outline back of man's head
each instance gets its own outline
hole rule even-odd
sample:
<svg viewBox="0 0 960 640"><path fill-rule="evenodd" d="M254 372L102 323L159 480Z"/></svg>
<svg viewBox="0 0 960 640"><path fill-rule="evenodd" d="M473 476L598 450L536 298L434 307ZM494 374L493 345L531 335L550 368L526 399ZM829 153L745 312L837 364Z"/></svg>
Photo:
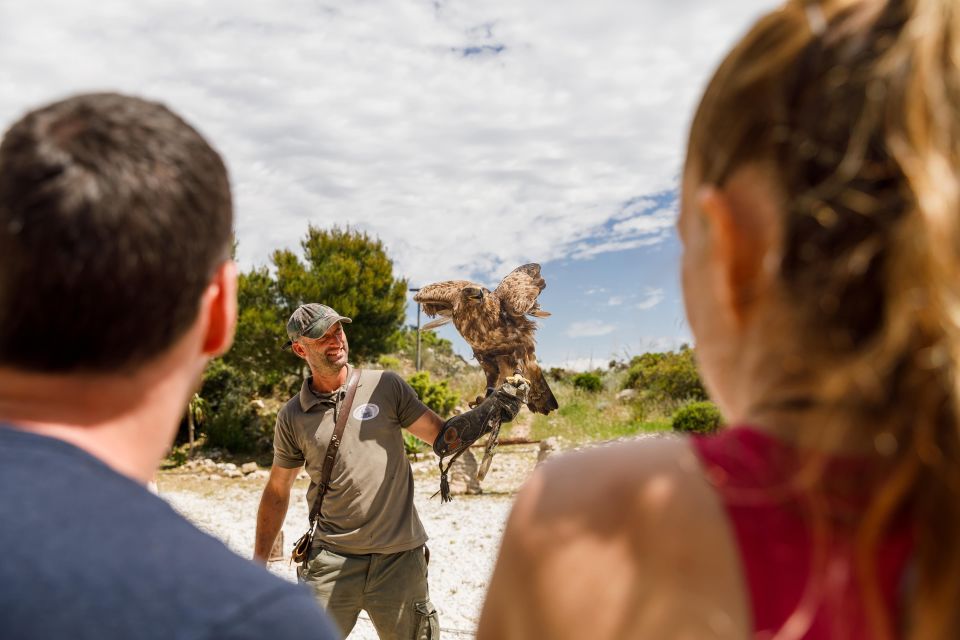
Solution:
<svg viewBox="0 0 960 640"><path fill-rule="evenodd" d="M188 124L160 104L114 94L81 95L33 111L9 128L0 145L0 366L41 373L95 372L106 373L133 369L159 355L181 337L197 318L201 296L218 266L229 258L232 238L232 206L226 169L218 153Z"/></svg>

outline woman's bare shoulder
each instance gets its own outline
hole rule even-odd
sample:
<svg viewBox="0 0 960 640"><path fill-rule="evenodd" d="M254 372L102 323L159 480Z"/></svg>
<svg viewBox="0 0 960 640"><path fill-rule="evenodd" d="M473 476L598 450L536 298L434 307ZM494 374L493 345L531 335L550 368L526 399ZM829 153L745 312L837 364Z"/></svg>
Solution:
<svg viewBox="0 0 960 640"><path fill-rule="evenodd" d="M481 621L480 637L574 637L615 638L641 633L651 637L737 637L745 634L746 611L738 557L721 505L702 475L698 459L685 438L663 437L600 447L562 456L541 465L519 494L511 515Z"/></svg>

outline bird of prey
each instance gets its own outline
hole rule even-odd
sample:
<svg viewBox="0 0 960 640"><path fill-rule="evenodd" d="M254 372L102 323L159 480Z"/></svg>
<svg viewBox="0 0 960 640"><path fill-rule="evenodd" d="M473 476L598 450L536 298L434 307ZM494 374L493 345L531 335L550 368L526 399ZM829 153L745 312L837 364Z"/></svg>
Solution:
<svg viewBox="0 0 960 640"><path fill-rule="evenodd" d="M546 285L540 274L540 265L531 263L516 268L502 280L497 288L492 292L478 284L463 280L438 282L421 288L413 299L421 304L426 315L439 317L426 325L425 329L437 327L452 321L458 332L471 347L485 374L488 389L498 388L509 377L519 373L531 383L526 404L531 411L546 414L558 408L558 404L545 379L536 359L534 351L536 324L529 316L546 317L551 315L540 308L536 298Z"/></svg>

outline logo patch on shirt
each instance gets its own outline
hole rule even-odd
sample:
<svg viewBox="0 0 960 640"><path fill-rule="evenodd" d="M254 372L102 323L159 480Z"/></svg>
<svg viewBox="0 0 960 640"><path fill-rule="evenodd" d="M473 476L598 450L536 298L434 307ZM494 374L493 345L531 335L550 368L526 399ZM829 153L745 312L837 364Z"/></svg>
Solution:
<svg viewBox="0 0 960 640"><path fill-rule="evenodd" d="M365 421L373 419L379 414L380 410L379 406L375 404L369 403L360 406L355 409L352 414L353 418L361 421Z"/></svg>

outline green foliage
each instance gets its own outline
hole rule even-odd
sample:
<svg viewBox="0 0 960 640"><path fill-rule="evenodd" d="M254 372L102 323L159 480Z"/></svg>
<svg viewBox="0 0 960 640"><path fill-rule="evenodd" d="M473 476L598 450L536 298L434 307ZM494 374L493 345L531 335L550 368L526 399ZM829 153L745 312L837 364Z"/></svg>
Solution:
<svg viewBox="0 0 960 640"><path fill-rule="evenodd" d="M707 396L697 369L693 350L685 345L678 352L658 353L646 353L631 360L624 383L624 388L633 388L647 393L649 397L657 399L688 400L706 400Z"/></svg>
<svg viewBox="0 0 960 640"><path fill-rule="evenodd" d="M398 357L387 355L382 355L378 358L377 363L384 369L391 370L395 370L399 369L400 365L400 361Z"/></svg>
<svg viewBox="0 0 960 640"><path fill-rule="evenodd" d="M603 382L601 377L597 373L589 372L583 372L573 376L572 381L574 388L593 393L598 393L603 387Z"/></svg>
<svg viewBox="0 0 960 640"><path fill-rule="evenodd" d="M415 360L416 355L417 331L415 326L403 326L394 337L395 345L398 352L411 361ZM434 330L421 331L421 354L431 349L436 355L449 356L454 356L453 346L451 341L438 336Z"/></svg>
<svg viewBox="0 0 960 640"><path fill-rule="evenodd" d="M435 383L431 381L429 372L421 371L409 377L408 381L415 391L422 402L442 417L447 417L459 400L457 394L450 390L446 380Z"/></svg>
<svg viewBox="0 0 960 640"><path fill-rule="evenodd" d="M395 335L402 325L405 313L407 280L394 278L392 261L388 257L380 240L370 238L366 233L335 227L329 230L309 226L306 238L301 243L304 261L288 250L275 251L273 261L276 271L276 285L280 303L279 314L285 321L298 305L310 302L322 302L354 320L347 330L352 360L371 360L392 349Z"/></svg>
<svg viewBox="0 0 960 640"><path fill-rule="evenodd" d="M412 434L404 430L402 433L405 451L408 456L418 457L418 454L422 453L428 450L428 445Z"/></svg>
<svg viewBox="0 0 960 640"><path fill-rule="evenodd" d="M199 395L199 393L194 393L189 402L187 410L188 414L192 419L196 427L198 427L204 423L206 418L206 413L208 410L208 404L206 400Z"/></svg>
<svg viewBox="0 0 960 640"><path fill-rule="evenodd" d="M346 329L352 361L371 360L392 348L396 332L402 326L406 302L406 280L393 278L392 265L380 241L360 232L336 228L325 230L310 226L301 244L303 260L290 250L278 250L272 255L273 269L260 267L241 274L238 281L238 325L233 347L224 357L224 361L248 377L261 395L267 395L274 391L289 393L295 391L306 371L304 362L280 347L287 341L286 322L298 305L310 302L322 302L354 320Z"/></svg>
<svg viewBox="0 0 960 640"><path fill-rule="evenodd" d="M694 433L711 433L717 430L722 423L722 417L720 411L712 402L702 401L689 404L677 410L674 414L672 420L672 426L675 431Z"/></svg>
<svg viewBox="0 0 960 640"><path fill-rule="evenodd" d="M560 408L546 416L537 414L532 416L529 437L539 439L555 436L569 443L579 443L633 436L646 432L670 430L670 421L657 416L649 416L639 419L633 415L631 404L616 400L616 391L608 384L596 393L584 393L573 386L572 380L551 382L551 388L557 398Z"/></svg>
<svg viewBox="0 0 960 640"><path fill-rule="evenodd" d="M173 468L178 467L186 463L189 459L189 449L187 445L172 447L170 451L162 463L161 468Z"/></svg>
<svg viewBox="0 0 960 640"><path fill-rule="evenodd" d="M207 418L204 425L207 446L221 447L233 452L245 452L262 451L271 444L275 416L261 415L254 403L256 389L251 377L243 374L222 360L213 360L205 373L200 393L208 407Z"/></svg>
<svg viewBox="0 0 960 640"><path fill-rule="evenodd" d="M266 267L240 274L238 281L238 323L233 347L224 357L225 362L239 371L243 371L259 391L265 394L281 385L286 392L288 385L282 385L286 378L299 379L303 362L280 347L287 341L285 326L290 313L285 313L289 305L280 298L276 282Z"/></svg>
<svg viewBox="0 0 960 640"><path fill-rule="evenodd" d="M551 367L545 372L545 376L549 379L547 380L558 382L563 381L569 378L569 372L563 368L557 367Z"/></svg>

